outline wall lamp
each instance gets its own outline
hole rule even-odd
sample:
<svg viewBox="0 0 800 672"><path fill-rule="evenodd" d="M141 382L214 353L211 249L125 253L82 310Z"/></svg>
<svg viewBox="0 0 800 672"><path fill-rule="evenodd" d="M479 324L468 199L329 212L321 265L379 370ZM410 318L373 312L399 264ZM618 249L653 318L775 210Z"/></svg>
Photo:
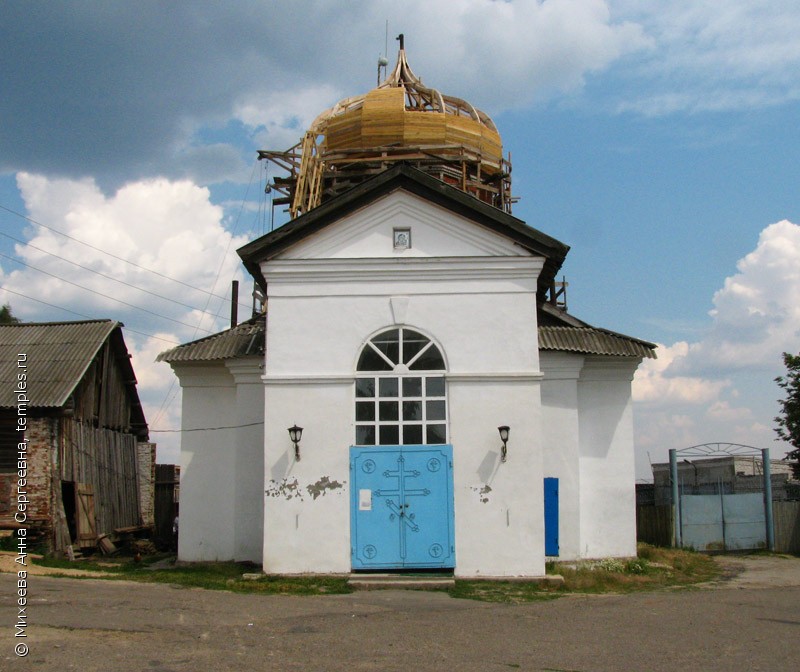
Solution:
<svg viewBox="0 0 800 672"><path fill-rule="evenodd" d="M507 444L509 436L510 427L504 425L497 428L499 432L501 440L503 444L501 448L501 461L505 463L507 456Z"/></svg>
<svg viewBox="0 0 800 672"><path fill-rule="evenodd" d="M302 436L303 428L296 425L296 424L289 428L288 429L290 439L294 445L296 461L300 461L300 454L299 443Z"/></svg>

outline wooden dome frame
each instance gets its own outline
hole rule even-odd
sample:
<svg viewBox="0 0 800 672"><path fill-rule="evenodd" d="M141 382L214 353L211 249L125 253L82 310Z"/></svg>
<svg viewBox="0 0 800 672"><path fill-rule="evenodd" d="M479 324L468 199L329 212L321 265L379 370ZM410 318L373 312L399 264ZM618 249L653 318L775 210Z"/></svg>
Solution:
<svg viewBox="0 0 800 672"><path fill-rule="evenodd" d="M501 138L490 116L465 101L425 86L407 64L403 35L399 35L400 47L396 65L384 81L368 93L344 99L318 115L300 142L286 151L260 150L259 159L269 160L287 172L289 176L275 177L271 186L281 195L273 200L273 205L289 205L290 217L295 218L398 162L405 162L508 213L515 199L511 195L511 162L503 156Z"/></svg>

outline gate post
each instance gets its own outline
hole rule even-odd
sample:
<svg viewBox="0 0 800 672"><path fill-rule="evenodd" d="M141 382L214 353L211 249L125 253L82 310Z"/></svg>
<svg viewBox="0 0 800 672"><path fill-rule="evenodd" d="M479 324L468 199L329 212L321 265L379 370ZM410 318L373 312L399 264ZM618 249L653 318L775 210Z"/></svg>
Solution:
<svg viewBox="0 0 800 672"><path fill-rule="evenodd" d="M677 453L676 449L669 449L670 471L670 477L672 494L673 516L673 531L674 547L682 547L681 515L678 482Z"/></svg>
<svg viewBox="0 0 800 672"><path fill-rule="evenodd" d="M765 517L767 546L770 551L774 550L773 506L772 498L771 477L771 464L769 454L769 449L765 447L762 451L763 468L764 490L764 497Z"/></svg>

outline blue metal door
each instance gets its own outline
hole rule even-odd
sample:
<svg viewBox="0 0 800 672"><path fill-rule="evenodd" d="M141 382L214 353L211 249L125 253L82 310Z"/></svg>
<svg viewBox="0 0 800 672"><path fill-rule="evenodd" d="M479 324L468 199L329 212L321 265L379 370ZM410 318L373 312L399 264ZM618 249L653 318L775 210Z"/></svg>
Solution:
<svg viewBox="0 0 800 672"><path fill-rule="evenodd" d="M448 445L426 446L350 447L351 488L351 543L352 565L356 569L454 568L454 541L452 447Z"/></svg>
<svg viewBox="0 0 800 672"><path fill-rule="evenodd" d="M558 478L545 478L544 482L545 552L545 556L559 556L559 513L558 490Z"/></svg>

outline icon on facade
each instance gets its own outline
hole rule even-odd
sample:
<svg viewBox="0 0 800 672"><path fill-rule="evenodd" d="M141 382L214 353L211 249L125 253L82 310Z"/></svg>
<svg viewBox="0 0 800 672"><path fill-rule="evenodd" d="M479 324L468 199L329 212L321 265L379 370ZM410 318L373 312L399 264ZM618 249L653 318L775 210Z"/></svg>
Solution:
<svg viewBox="0 0 800 672"><path fill-rule="evenodd" d="M394 250L403 250L411 248L411 230L407 228L395 228L393 232Z"/></svg>

